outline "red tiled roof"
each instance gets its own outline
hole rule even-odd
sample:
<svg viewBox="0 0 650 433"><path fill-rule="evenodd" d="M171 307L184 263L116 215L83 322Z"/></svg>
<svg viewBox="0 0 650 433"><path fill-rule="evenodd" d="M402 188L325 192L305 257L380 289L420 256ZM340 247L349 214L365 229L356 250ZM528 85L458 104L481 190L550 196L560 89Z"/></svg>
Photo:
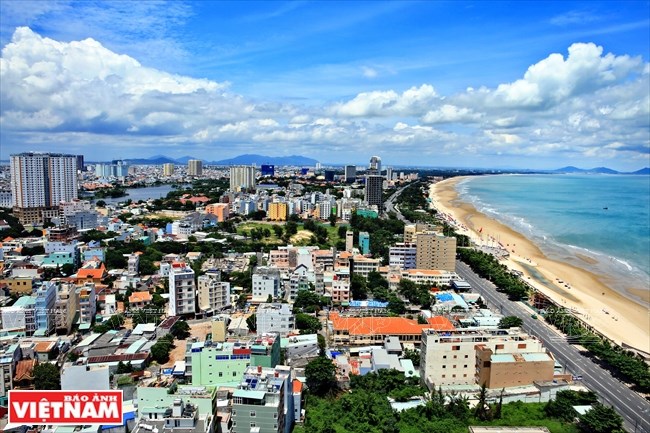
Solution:
<svg viewBox="0 0 650 433"><path fill-rule="evenodd" d="M294 393L298 393L302 392L303 385L301 381L300 380L294 379L293 382L293 391Z"/></svg>
<svg viewBox="0 0 650 433"><path fill-rule="evenodd" d="M423 329L450 330L455 329L452 323L444 317L438 316L429 319L429 323L425 325L418 324L416 320L409 319L401 317L340 317L337 313L333 313L329 316L332 321L334 330L348 331L349 335L420 335Z"/></svg>
<svg viewBox="0 0 650 433"><path fill-rule="evenodd" d="M56 343L53 341L42 341L35 344L34 351L39 353L48 352L52 350Z"/></svg>
<svg viewBox="0 0 650 433"><path fill-rule="evenodd" d="M129 303L146 302L150 302L152 299L152 295L148 292L133 292L129 298Z"/></svg>
<svg viewBox="0 0 650 433"><path fill-rule="evenodd" d="M22 360L17 362L16 367L16 373L14 379L15 381L30 380L30 381L34 379L33 370L36 364L36 360L32 360L28 359L29 360Z"/></svg>

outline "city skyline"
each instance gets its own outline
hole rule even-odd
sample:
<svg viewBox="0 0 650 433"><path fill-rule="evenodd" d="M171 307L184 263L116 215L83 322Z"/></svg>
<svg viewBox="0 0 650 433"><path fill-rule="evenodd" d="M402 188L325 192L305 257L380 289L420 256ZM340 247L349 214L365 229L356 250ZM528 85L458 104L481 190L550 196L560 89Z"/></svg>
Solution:
<svg viewBox="0 0 650 433"><path fill-rule="evenodd" d="M0 25L1 58L0 159L27 150L84 154L88 160L124 159L162 154L174 158L189 155L211 161L252 153L280 156L301 154L327 163L360 163L367 155L380 154L388 165L552 169L570 165L586 168L605 166L625 172L648 166L650 147L650 26L648 2L430 3L399 2L330 4L294 2L231 3L171 2L119 3L3 1L0 6L3 19Z"/></svg>

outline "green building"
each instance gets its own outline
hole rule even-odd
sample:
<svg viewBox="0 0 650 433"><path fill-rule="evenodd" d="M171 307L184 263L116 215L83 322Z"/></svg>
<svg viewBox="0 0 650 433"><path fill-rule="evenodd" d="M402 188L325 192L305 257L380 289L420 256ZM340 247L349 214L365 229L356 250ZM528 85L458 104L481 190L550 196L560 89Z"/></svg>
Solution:
<svg viewBox="0 0 650 433"><path fill-rule="evenodd" d="M196 406L200 414L208 414L214 416L217 410L217 387L210 386L178 385L175 379L165 376L150 381L146 381L141 385L137 387L138 406L141 411L151 412L159 410L163 413L172 405L176 399L181 398L186 402Z"/></svg>
<svg viewBox="0 0 650 433"><path fill-rule="evenodd" d="M249 433L254 431L258 433L290 433L294 422L294 402L291 377L291 367L279 366L274 369L258 367L250 367L244 372L243 377L238 386L233 392L232 418L233 424L232 433Z"/></svg>
<svg viewBox="0 0 650 433"><path fill-rule="evenodd" d="M366 218L378 218L378 212L374 211L375 210L363 209L357 209L356 212L357 215Z"/></svg>
<svg viewBox="0 0 650 433"><path fill-rule="evenodd" d="M185 359L186 365L185 376L191 379L192 386L220 385L225 386L236 386L239 382L242 375L248 366L257 366L273 368L280 362L280 338L278 334L263 334L248 340L233 342L214 342L210 340L188 344Z"/></svg>

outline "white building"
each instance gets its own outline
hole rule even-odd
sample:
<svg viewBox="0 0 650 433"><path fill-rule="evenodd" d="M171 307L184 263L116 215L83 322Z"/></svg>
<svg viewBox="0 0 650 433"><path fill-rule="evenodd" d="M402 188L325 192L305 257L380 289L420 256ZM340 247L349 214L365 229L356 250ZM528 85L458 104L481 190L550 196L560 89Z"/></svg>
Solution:
<svg viewBox="0 0 650 433"><path fill-rule="evenodd" d="M203 171L203 164L201 160L189 160L188 163L188 175L193 176L201 176Z"/></svg>
<svg viewBox="0 0 650 433"><path fill-rule="evenodd" d="M25 333L26 336L32 336L36 329L35 297L31 296L22 296L11 307L4 307L1 309L2 325L3 330L21 331Z"/></svg>
<svg viewBox="0 0 650 433"><path fill-rule="evenodd" d="M253 166L231 166L230 169L230 190L234 192L255 188L255 178L256 168Z"/></svg>
<svg viewBox="0 0 650 433"><path fill-rule="evenodd" d="M516 327L509 330L493 330L471 331L464 330L450 331L436 331L432 329L425 329L422 333L420 360L420 373L428 387L435 387L449 385L475 384L477 380L477 347L483 347L491 349L494 353L537 353L545 351L541 342L536 338L522 332Z"/></svg>
<svg viewBox="0 0 650 433"><path fill-rule="evenodd" d="M0 208L9 208L13 207L13 196L11 192L12 191L0 191Z"/></svg>
<svg viewBox="0 0 650 433"><path fill-rule="evenodd" d="M186 263L172 263L169 275L169 292L170 296L168 314L172 316L195 313L195 305L196 289L194 275L194 271Z"/></svg>
<svg viewBox="0 0 650 433"><path fill-rule="evenodd" d="M257 334L272 333L278 333L282 336L285 336L289 333L294 331L294 316L289 305L290 304L276 303L264 303L259 305L256 315Z"/></svg>
<svg viewBox="0 0 650 433"><path fill-rule="evenodd" d="M270 295L274 299L280 296L280 284L281 280L279 271L277 268L267 267L257 267L252 277L252 283L253 299L254 301L263 302L267 300Z"/></svg>
<svg viewBox="0 0 650 433"><path fill-rule="evenodd" d="M96 292L94 283L86 283L84 286L78 287L76 296L78 300L79 310L80 314L79 321L80 324L92 324L97 310L96 304L97 306ZM110 297L115 295L106 295Z"/></svg>
<svg viewBox="0 0 650 433"><path fill-rule="evenodd" d="M217 312L223 309L231 307L230 296L230 282L221 282L220 272L211 270L205 274L198 277L198 307L201 311L208 312Z"/></svg>
<svg viewBox="0 0 650 433"><path fill-rule="evenodd" d="M11 186L14 203L14 212L23 224L29 223L42 222L57 216L59 211L58 206L61 201L66 202L77 198L78 191L77 178L77 160L75 155L71 155L48 153L22 153L11 156Z"/></svg>

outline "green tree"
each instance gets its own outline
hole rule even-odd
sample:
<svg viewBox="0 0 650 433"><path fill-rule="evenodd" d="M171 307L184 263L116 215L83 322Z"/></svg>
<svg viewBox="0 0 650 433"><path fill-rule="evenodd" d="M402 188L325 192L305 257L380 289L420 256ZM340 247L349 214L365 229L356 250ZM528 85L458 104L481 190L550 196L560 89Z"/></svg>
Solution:
<svg viewBox="0 0 650 433"><path fill-rule="evenodd" d="M336 226L337 218L335 214L330 214L330 216L328 218L329 222L331 227L335 227Z"/></svg>
<svg viewBox="0 0 650 433"><path fill-rule="evenodd" d="M337 384L335 374L336 369L332 361L325 357L319 356L308 363L305 369L306 383L311 393L318 396L322 396L335 394L337 390Z"/></svg>
<svg viewBox="0 0 650 433"><path fill-rule="evenodd" d="M623 419L612 407L605 406L600 403L595 403L589 411L579 417L578 428L585 433L623 433Z"/></svg>
<svg viewBox="0 0 650 433"><path fill-rule="evenodd" d="M508 329L514 327L519 327L523 324L523 320L521 318L514 316L506 316L501 319L498 325L499 329Z"/></svg>
<svg viewBox="0 0 650 433"><path fill-rule="evenodd" d="M319 356L325 356L325 351L327 347L327 343L325 338L322 334L317 334L317 339L319 350Z"/></svg>
<svg viewBox="0 0 650 433"><path fill-rule="evenodd" d="M243 294L240 294L236 302L237 308L241 309L245 308L245 306L248 301L248 295L245 293L241 293Z"/></svg>
<svg viewBox="0 0 650 433"><path fill-rule="evenodd" d="M367 298L367 283L365 278L361 275L357 274L353 274L351 280L351 292L353 300L363 300Z"/></svg>
<svg viewBox="0 0 650 433"><path fill-rule="evenodd" d="M191 330L189 324L184 320L178 320L172 327L170 331L175 338L179 340L184 340L191 336Z"/></svg>
<svg viewBox="0 0 650 433"><path fill-rule="evenodd" d="M295 317L295 324L297 329L299 329L301 334L314 334L321 330L322 327L320 322L317 318L305 313L298 313Z"/></svg>
<svg viewBox="0 0 650 433"><path fill-rule="evenodd" d="M166 363L169 359L169 354L171 350L175 347L173 344L174 337L170 333L159 339L150 349L151 353L153 359L160 364Z"/></svg>
<svg viewBox="0 0 650 433"><path fill-rule="evenodd" d="M257 332L257 325L256 318L256 314L251 314L246 320L247 325L250 331L251 330L253 332Z"/></svg>
<svg viewBox="0 0 650 433"><path fill-rule="evenodd" d="M36 390L57 390L61 389L60 380L60 373L58 369L54 364L48 363L40 363L35 366L33 371L34 377L34 385Z"/></svg>
<svg viewBox="0 0 650 433"><path fill-rule="evenodd" d="M321 309L326 303L328 301L316 293L309 290L299 290L297 293L296 298L294 302L293 307L294 312L300 312L300 311L312 313L317 311Z"/></svg>

